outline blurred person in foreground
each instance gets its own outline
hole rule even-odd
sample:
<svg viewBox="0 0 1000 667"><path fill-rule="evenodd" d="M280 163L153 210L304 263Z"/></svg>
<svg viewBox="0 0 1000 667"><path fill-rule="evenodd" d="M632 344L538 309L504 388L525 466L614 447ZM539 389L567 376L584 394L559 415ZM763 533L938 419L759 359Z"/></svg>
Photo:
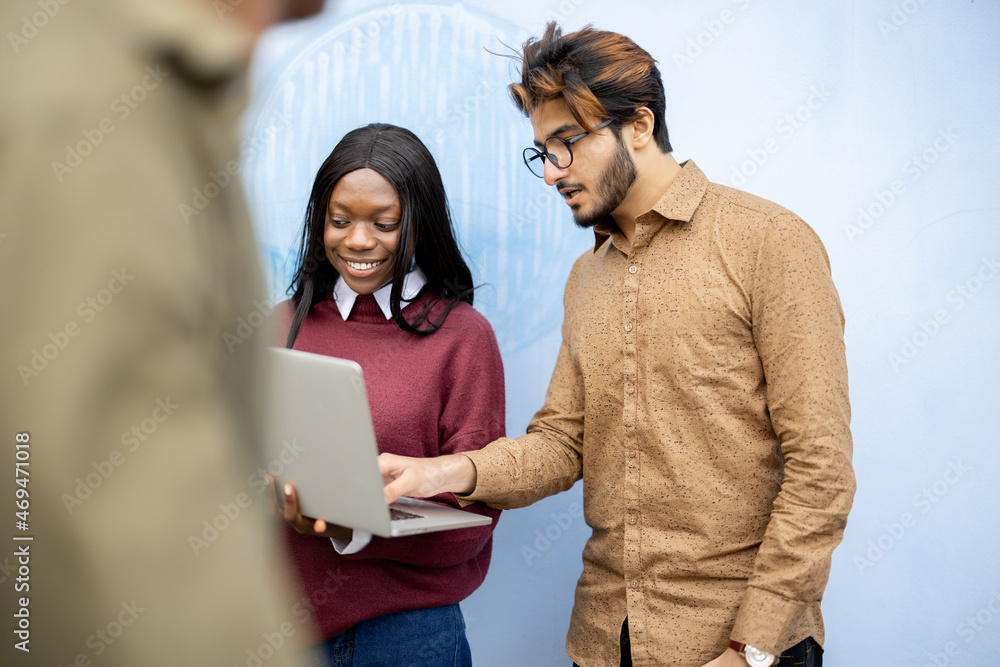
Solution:
<svg viewBox="0 0 1000 667"><path fill-rule="evenodd" d="M593 529L585 550L567 641L568 655L584 667L634 664L727 667L820 666L824 633L820 604L829 574L832 550L840 543L855 490L842 311L823 244L803 219L771 202L710 181L692 161L676 163L667 135L663 84L653 58L624 35L587 28L564 36L553 22L542 37L524 43L521 81L509 86L515 103L530 119L535 142L523 152L526 167L560 192L579 226L594 229L595 246L576 261L566 285L563 340L545 402L520 439L500 439L479 451L427 460L380 455L388 498L449 492L503 509L520 507L567 489L582 477L585 521Z"/></svg>
<svg viewBox="0 0 1000 667"><path fill-rule="evenodd" d="M261 546L274 544L266 523L266 498L247 482L261 464L262 351L270 334L261 331L226 346L241 319L260 309L265 296L257 249L238 181L239 161L236 123L244 105L247 61L259 32L276 21L315 14L322 1L90 0L83 2L3 2L0 21L8 33L0 78L0 365L0 435L2 451L2 665L301 665L293 649L304 633L291 614L292 600L281 583L265 577ZM15 442L24 445L18 453L27 473L15 480Z"/></svg>

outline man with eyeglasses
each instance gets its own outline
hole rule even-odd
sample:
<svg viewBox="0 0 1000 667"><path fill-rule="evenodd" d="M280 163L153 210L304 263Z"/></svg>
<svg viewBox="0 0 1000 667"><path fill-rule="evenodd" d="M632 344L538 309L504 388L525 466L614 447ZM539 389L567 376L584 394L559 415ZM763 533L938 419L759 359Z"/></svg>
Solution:
<svg viewBox="0 0 1000 667"><path fill-rule="evenodd" d="M586 522L594 531L585 546L566 652L581 666L670 664L697 667L821 665L824 634L820 603L829 574L832 551L841 540L855 489L842 312L823 245L811 228L793 213L760 198L709 181L691 160L679 165L672 156L665 122L663 86L654 59L625 36L587 28L565 36L551 23L542 38L524 44L521 82L509 86L516 105L531 119L535 143L522 154L530 171L563 194L577 225L594 230L596 246L576 261L566 286L562 345L544 404L520 439L501 439L472 454L418 460L381 455L387 498L451 492L504 509L521 507L568 488L582 477Z"/></svg>

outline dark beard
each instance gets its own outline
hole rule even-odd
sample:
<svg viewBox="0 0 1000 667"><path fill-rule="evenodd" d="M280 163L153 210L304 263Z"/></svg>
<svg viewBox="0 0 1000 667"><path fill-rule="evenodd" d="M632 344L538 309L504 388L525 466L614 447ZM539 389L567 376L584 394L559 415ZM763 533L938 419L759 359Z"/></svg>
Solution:
<svg viewBox="0 0 1000 667"><path fill-rule="evenodd" d="M574 212L574 221L578 227L586 229L592 227L609 216L623 201L637 177L637 172L632 158L619 136L614 156L602 173L596 186L595 195L595 205L593 211L588 214Z"/></svg>

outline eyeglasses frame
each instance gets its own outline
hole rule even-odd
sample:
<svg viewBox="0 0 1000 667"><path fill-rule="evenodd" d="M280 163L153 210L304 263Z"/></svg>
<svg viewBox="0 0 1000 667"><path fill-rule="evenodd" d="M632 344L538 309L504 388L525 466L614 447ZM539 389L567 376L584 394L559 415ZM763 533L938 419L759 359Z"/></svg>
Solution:
<svg viewBox="0 0 1000 667"><path fill-rule="evenodd" d="M532 146L524 149L522 156L526 166L532 174L540 178L544 178L544 160L547 159L556 167L560 169L566 169L573 164L574 157L572 149L572 145L589 134L593 134L598 130L610 125L614 119L609 119L593 127L590 131L586 131L568 138L553 136L546 138L546 144L550 139L555 139L563 143L566 147L569 154L569 162L564 166L559 164L551 153ZM530 160L534 160L540 157L543 161L542 174L535 173L530 164ZM529 158L529 152L532 154ZM544 143L542 147L544 149Z"/></svg>

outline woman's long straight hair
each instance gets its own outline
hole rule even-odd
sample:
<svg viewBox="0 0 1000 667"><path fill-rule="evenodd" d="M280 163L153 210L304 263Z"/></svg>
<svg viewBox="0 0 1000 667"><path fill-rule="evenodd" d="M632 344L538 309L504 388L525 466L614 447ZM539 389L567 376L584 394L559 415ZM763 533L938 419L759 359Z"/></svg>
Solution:
<svg viewBox="0 0 1000 667"><path fill-rule="evenodd" d="M434 159L423 143L409 130L394 125L375 123L353 130L343 137L319 169L308 202L295 273L288 289L295 311L286 343L290 349L311 307L329 296L339 275L327 259L324 242L324 233L329 203L334 187L343 176L358 169L373 169L393 185L399 198L402 212L399 243L393 268L390 308L394 321L403 330L419 335L427 335L440 328L451 309L461 300L473 304L472 276L456 241L443 183ZM411 323L401 315L403 281L414 260L427 277L426 289L435 294ZM437 320L429 321L430 309L440 301L447 303Z"/></svg>

